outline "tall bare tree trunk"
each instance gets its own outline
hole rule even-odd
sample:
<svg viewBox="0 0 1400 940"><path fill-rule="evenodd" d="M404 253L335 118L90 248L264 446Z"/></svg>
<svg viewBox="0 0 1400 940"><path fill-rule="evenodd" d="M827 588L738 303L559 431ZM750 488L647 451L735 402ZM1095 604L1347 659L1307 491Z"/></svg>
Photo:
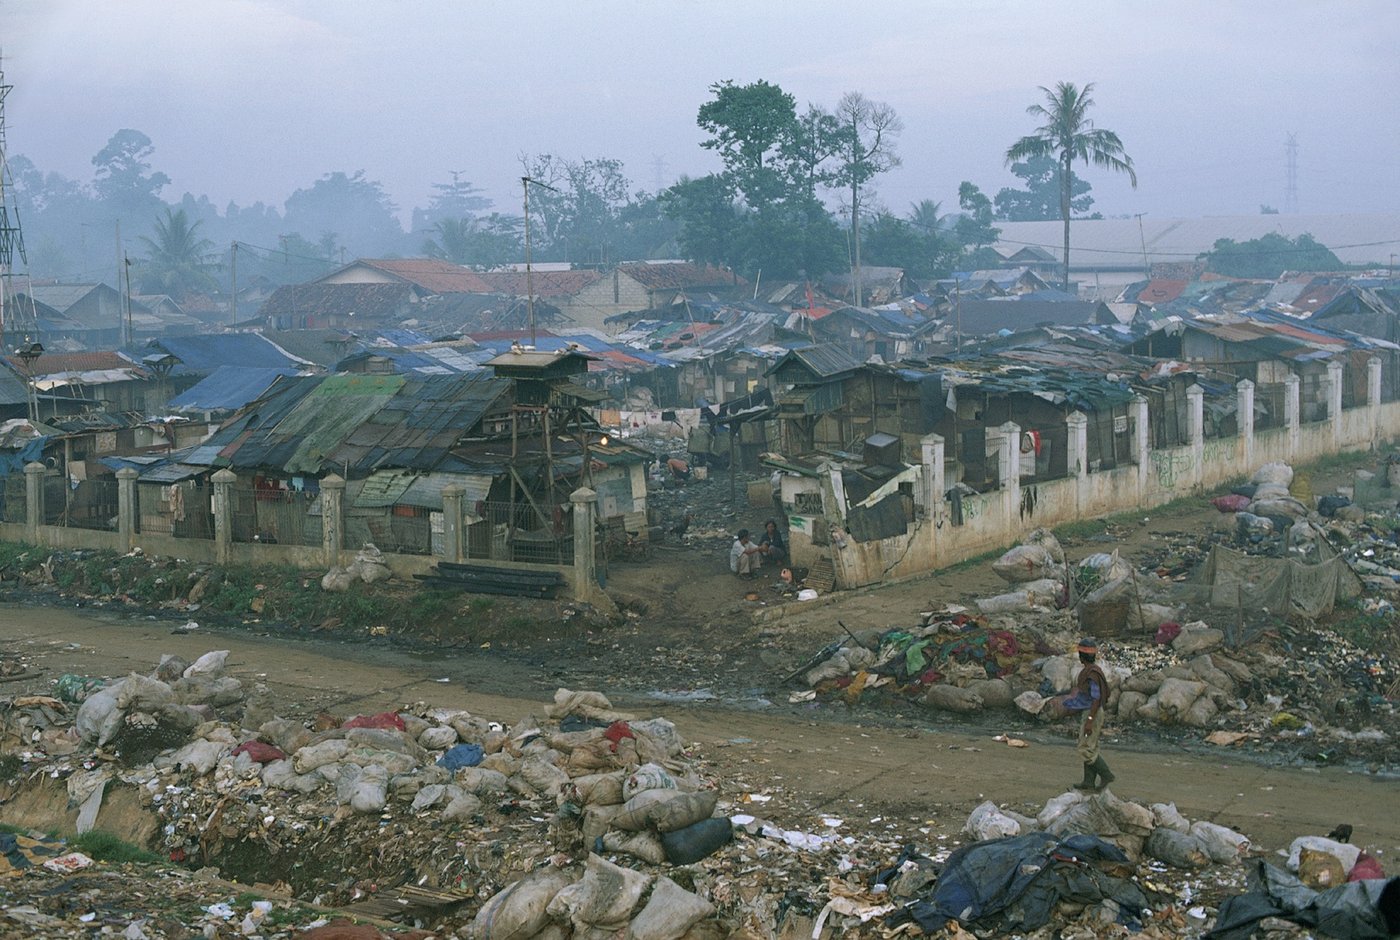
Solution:
<svg viewBox="0 0 1400 940"><path fill-rule="evenodd" d="M1071 156L1067 151L1061 169L1060 203L1063 222L1063 250L1064 268L1063 287L1066 292L1070 292L1070 268L1069 264L1070 250L1070 212L1072 175L1071 174Z"/></svg>

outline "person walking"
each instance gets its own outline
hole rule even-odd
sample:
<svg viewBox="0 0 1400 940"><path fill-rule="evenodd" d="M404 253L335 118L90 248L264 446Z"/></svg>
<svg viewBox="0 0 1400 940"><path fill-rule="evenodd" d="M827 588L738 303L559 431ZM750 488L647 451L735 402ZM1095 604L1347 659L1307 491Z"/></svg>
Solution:
<svg viewBox="0 0 1400 940"><path fill-rule="evenodd" d="M1077 679L1075 693L1061 702L1065 712L1083 712L1077 744L1077 752L1083 764L1083 780L1073 785L1074 789L1089 792L1097 792L1112 782L1115 778L1100 753L1099 747L1104 721L1101 711L1108 695L1107 681L1103 671L1097 664L1097 644L1093 638L1082 638L1077 645L1077 652L1082 668Z"/></svg>

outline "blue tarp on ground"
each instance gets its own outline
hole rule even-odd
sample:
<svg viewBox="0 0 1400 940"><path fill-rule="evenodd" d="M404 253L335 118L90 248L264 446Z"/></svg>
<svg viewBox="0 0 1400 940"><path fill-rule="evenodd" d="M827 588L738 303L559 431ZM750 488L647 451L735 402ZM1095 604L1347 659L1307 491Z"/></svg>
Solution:
<svg viewBox="0 0 1400 940"><path fill-rule="evenodd" d="M195 412L235 410L261 396L278 377L296 374L294 370L283 368L250 367L225 365L217 368L213 373L170 401L168 405L170 410L180 412Z"/></svg>
<svg viewBox="0 0 1400 940"><path fill-rule="evenodd" d="M1114 845L1091 835L1075 835L1063 839L1042 832L975 843L953 852L932 893L891 916L891 925L913 919L925 932L936 932L952 919L964 925L977 925L1008 933L1033 931L1049 922L1056 904L1065 900L1091 905L1110 898L1118 903L1124 922L1132 929L1148 904L1147 898L1134 882L1112 876L1096 867L1096 863L1127 864L1127 857Z"/></svg>
<svg viewBox="0 0 1400 940"><path fill-rule="evenodd" d="M1392 935L1391 928L1398 925L1387 923L1383 907L1396 917L1396 894L1400 894L1400 879L1385 880L1373 879L1346 883L1321 892L1309 888L1295 876L1256 859L1250 874L1250 892L1228 898L1221 904L1215 927L1207 936L1213 940L1245 940L1252 936L1260 921L1268 917L1276 917L1314 929L1326 936L1359 940L1384 940Z"/></svg>

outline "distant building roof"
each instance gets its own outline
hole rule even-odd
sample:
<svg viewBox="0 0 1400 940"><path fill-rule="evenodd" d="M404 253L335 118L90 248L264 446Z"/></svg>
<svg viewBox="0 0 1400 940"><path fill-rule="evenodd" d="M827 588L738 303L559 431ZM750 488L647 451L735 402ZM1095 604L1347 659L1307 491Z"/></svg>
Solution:
<svg viewBox="0 0 1400 940"><path fill-rule="evenodd" d="M1138 302L1152 305L1169 302L1179 297L1189 284L1189 280L1160 278L1151 280L1139 293L1137 298Z"/></svg>
<svg viewBox="0 0 1400 940"><path fill-rule="evenodd" d="M1145 263L1194 261L1198 255L1211 251L1217 239L1228 238L1240 243L1273 233L1293 238L1306 233L1332 250L1345 264L1385 264L1400 229L1400 212L1383 213L1238 215L1197 218L1160 218L1149 215L1119 219L1075 219L1070 230L1070 262L1072 270L1143 270ZM1060 255L1064 232L1062 220L1027 222L997 222L1001 240L992 247L1004 254L1030 243Z"/></svg>
<svg viewBox="0 0 1400 940"><path fill-rule="evenodd" d="M708 288L725 288L744 282L729 271L710 265L698 265L687 262L638 262L618 265L617 270L630 277L649 290Z"/></svg>
<svg viewBox="0 0 1400 940"><path fill-rule="evenodd" d="M1046 323L1065 325L1117 322L1111 311L1102 303L1095 301L1074 301L1062 302L1026 300L1015 298L994 299L964 298L958 305L958 310L949 313L946 322L963 333L972 335L993 333L1003 330L1018 331Z"/></svg>
<svg viewBox="0 0 1400 940"><path fill-rule="evenodd" d="M317 282L330 282L338 280L342 275L358 267L364 267L414 285L429 293L435 294L460 292L477 293L491 292L491 288L484 283L477 274L462 266L446 261L434 259L360 259L321 278Z"/></svg>
<svg viewBox="0 0 1400 940"><path fill-rule="evenodd" d="M272 317L308 317L322 319L338 316L361 316L367 318L383 318L397 315L410 301L411 285L403 283L311 283L278 287L261 307L260 315Z"/></svg>
<svg viewBox="0 0 1400 940"><path fill-rule="evenodd" d="M488 291L518 297L524 297L532 294L536 297L557 297L570 296L602 278L602 274L594 270L568 270L564 271L534 271L529 277L524 271L504 271L482 272L477 276L487 287Z"/></svg>

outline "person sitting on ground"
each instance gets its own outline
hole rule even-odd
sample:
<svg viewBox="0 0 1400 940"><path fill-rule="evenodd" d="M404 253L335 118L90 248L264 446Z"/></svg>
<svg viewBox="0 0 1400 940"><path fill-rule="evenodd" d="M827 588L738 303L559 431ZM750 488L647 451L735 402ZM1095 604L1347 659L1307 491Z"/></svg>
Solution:
<svg viewBox="0 0 1400 940"><path fill-rule="evenodd" d="M788 555L784 539L775 520L769 519L765 524L765 530L759 541L758 545L763 551L765 562L773 562L781 564L787 560Z"/></svg>
<svg viewBox="0 0 1400 940"><path fill-rule="evenodd" d="M1077 649L1078 656L1083 666L1077 678L1075 693L1062 701L1062 708L1068 712L1083 712L1077 746L1077 751L1083 763L1083 781L1072 786L1080 791L1097 792L1115 779L1099 752L1099 743L1104 723L1100 713L1108 694L1107 680L1103 671L1096 663L1097 643L1091 638L1080 639Z"/></svg>
<svg viewBox="0 0 1400 940"><path fill-rule="evenodd" d="M688 463L680 458L673 457L667 460L667 465L671 473L674 480L680 481L684 481L690 478L692 471Z"/></svg>
<svg viewBox="0 0 1400 940"><path fill-rule="evenodd" d="M763 550L751 541L749 530L741 529L737 534L734 542L731 547L729 560L731 571L742 578L753 578L760 567Z"/></svg>

